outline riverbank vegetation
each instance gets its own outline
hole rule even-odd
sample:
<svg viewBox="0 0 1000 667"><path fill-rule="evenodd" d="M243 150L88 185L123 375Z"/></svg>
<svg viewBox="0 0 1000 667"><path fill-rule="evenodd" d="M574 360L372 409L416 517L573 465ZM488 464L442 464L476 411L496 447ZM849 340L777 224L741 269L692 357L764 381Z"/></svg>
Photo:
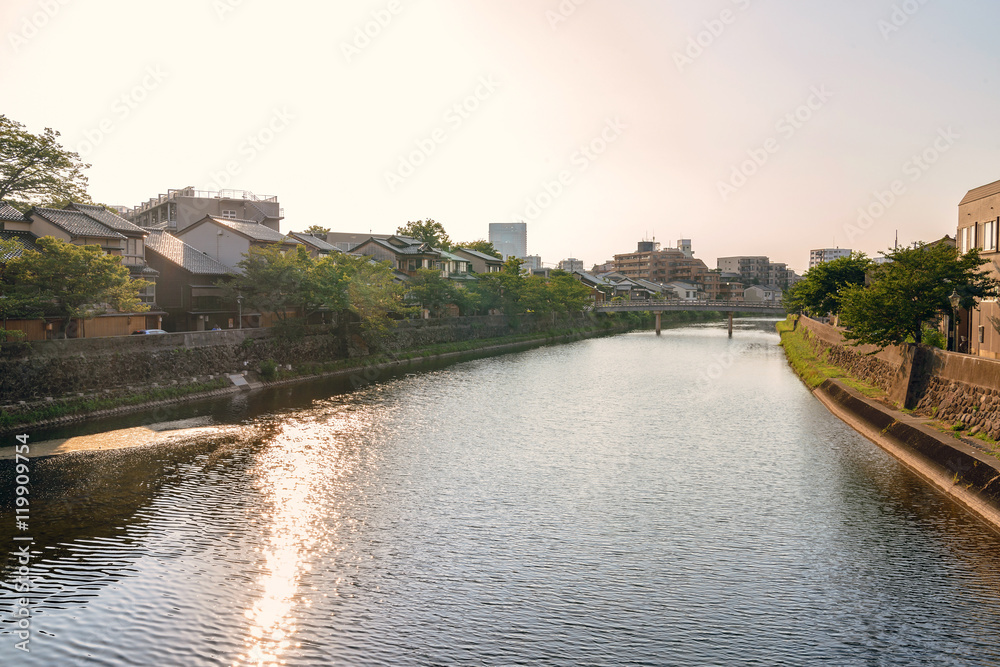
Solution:
<svg viewBox="0 0 1000 667"><path fill-rule="evenodd" d="M788 313L800 313L816 317L837 316L845 329L845 337L857 345L870 344L882 349L890 345L909 343L941 345L944 337L937 334L942 316L956 317L955 309L972 309L980 299L996 296L1000 285L982 266L986 263L975 248L963 254L951 243L941 241L931 244L922 244L882 252L883 261L876 263L860 253L821 264L810 269L790 291L786 299Z"/></svg>
<svg viewBox="0 0 1000 667"><path fill-rule="evenodd" d="M780 336L782 346L791 367L807 386L814 389L828 379L836 379L853 388L865 395L874 398L882 398L886 395L884 391L853 376L843 369L829 361L826 354L818 355L809 340L810 331L796 326L796 316L790 316L785 320L777 323L776 328Z"/></svg>

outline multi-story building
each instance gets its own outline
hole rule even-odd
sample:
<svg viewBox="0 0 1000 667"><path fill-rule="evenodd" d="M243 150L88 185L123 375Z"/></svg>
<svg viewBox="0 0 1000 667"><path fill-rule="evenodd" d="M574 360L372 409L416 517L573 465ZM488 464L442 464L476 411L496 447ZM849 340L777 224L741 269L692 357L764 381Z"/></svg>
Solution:
<svg viewBox="0 0 1000 667"><path fill-rule="evenodd" d="M566 271L571 273L577 271L583 271L583 261L575 258L568 258L560 261L558 264L558 269Z"/></svg>
<svg viewBox="0 0 1000 667"><path fill-rule="evenodd" d="M766 256L732 256L719 258L716 265L724 277L731 278L738 276L738 281L746 285L756 284L777 286L785 289L793 285L800 277L784 263L773 262Z"/></svg>
<svg viewBox="0 0 1000 667"><path fill-rule="evenodd" d="M739 275L740 281L746 284L758 284L768 282L768 273L771 262L767 256L731 256L717 258L717 267L722 273Z"/></svg>
<svg viewBox="0 0 1000 667"><path fill-rule="evenodd" d="M810 249L809 268L812 268L817 265L832 260L850 256L852 249L830 248L824 248L822 249Z"/></svg>
<svg viewBox="0 0 1000 667"><path fill-rule="evenodd" d="M511 256L522 258L527 256L526 230L527 224L523 222L516 223L489 223L489 240L502 255L504 260Z"/></svg>
<svg viewBox="0 0 1000 667"><path fill-rule="evenodd" d="M538 255L532 255L528 256L516 256L523 260L522 269L529 272L542 269L542 258Z"/></svg>
<svg viewBox="0 0 1000 667"><path fill-rule="evenodd" d="M674 248L660 250L658 241L640 241L635 253L619 254L614 255L614 270L631 279L642 279L661 284L665 284L679 281L698 285L704 298L714 299L718 298L719 286L719 274L708 269L703 261L685 253L684 249ZM686 251L690 252L690 243L688 242Z"/></svg>
<svg viewBox="0 0 1000 667"><path fill-rule="evenodd" d="M277 231L284 216L276 196L258 196L249 191L239 190L202 191L189 186L181 189L172 189L135 207L125 215L126 219L141 227L180 231L202 220L207 216L222 218L253 221Z"/></svg>
<svg viewBox="0 0 1000 667"><path fill-rule="evenodd" d="M974 248L979 249L981 256L985 261L984 268L988 269L994 278L1000 279L1000 253L998 249L1000 229L1000 180L969 191L959 204L956 244L959 251L963 254ZM995 323L1000 323L1000 307L995 298L981 300L971 311L963 310L959 314L958 351L990 358L1000 358L1000 334Z"/></svg>

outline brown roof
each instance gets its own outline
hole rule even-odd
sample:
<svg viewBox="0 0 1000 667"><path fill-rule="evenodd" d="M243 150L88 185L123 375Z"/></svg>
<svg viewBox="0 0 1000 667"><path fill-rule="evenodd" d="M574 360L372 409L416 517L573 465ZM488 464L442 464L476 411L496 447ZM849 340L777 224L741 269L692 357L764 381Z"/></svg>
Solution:
<svg viewBox="0 0 1000 667"><path fill-rule="evenodd" d="M47 220L68 233L73 237L84 237L124 239L125 236L113 230L100 222L81 212L63 209L54 209L39 207L34 207L28 212L27 216L37 215Z"/></svg>
<svg viewBox="0 0 1000 667"><path fill-rule="evenodd" d="M65 207L66 210L75 210L80 212L112 229L121 233L127 236L136 237L145 235L145 231L139 227L101 206L97 205L83 204L72 202Z"/></svg>
<svg viewBox="0 0 1000 667"><path fill-rule="evenodd" d="M236 271L163 230L148 230L149 234L145 242L145 249L161 256L168 261L194 274L205 275L224 275L236 273Z"/></svg>
<svg viewBox="0 0 1000 667"><path fill-rule="evenodd" d="M983 198L998 194L1000 194L1000 180L994 182L974 189L969 191L962 200L959 205L963 205Z"/></svg>

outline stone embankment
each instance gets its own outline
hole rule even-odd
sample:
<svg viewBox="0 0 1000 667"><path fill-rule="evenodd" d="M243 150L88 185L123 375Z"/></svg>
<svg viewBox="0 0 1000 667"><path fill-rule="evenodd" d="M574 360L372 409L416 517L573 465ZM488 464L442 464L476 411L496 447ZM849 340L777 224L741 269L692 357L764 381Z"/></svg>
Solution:
<svg viewBox="0 0 1000 667"><path fill-rule="evenodd" d="M606 316L519 318L514 322L502 316L403 321L377 337L377 344L356 325L288 330L264 329L194 332L161 335L49 341L0 345L0 412L7 429L20 422L39 426L146 409L234 391L225 376L245 374L258 386L261 378L272 380L263 384L288 383L316 377L363 372L366 377L377 370L450 357L454 354L437 346L466 348L456 354L497 353L629 329L630 323ZM468 343L482 340L482 346Z"/></svg>
<svg viewBox="0 0 1000 667"><path fill-rule="evenodd" d="M1000 452L997 442L1000 434L1000 362L913 345L892 347L880 351L870 346L850 346L837 328L802 317L794 330L782 336L800 336L820 360L839 368L848 375L883 391L886 396L879 400L866 397L836 379L826 379L813 392L831 411L864 435L887 450L913 471L998 529L1000 525Z"/></svg>

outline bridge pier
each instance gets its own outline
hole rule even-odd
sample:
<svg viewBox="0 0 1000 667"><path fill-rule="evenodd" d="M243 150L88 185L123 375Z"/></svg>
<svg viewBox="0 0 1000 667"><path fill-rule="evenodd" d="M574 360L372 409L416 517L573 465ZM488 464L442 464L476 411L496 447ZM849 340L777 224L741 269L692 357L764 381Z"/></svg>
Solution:
<svg viewBox="0 0 1000 667"><path fill-rule="evenodd" d="M662 312L655 312L655 331L657 336L661 335L661 318Z"/></svg>
<svg viewBox="0 0 1000 667"><path fill-rule="evenodd" d="M728 315L728 337L732 339L733 333L733 312L729 310Z"/></svg>

